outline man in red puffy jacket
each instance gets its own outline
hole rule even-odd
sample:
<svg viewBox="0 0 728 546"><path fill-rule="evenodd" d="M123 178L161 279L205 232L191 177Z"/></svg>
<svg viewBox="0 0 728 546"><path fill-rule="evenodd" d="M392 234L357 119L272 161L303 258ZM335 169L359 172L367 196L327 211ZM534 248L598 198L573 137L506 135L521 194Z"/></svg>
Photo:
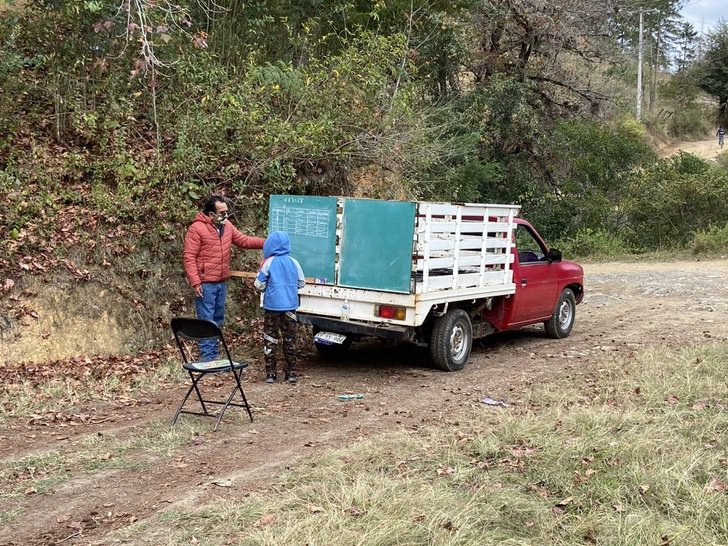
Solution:
<svg viewBox="0 0 728 546"><path fill-rule="evenodd" d="M227 287L226 281L230 276L230 264L231 248L233 244L241 248L254 249L263 249L264 238L247 236L242 233L229 221L228 204L223 196L212 196L205 205L204 210L197 215L187 232L184 240L183 261L187 279L194 292L197 317L215 322L219 327L223 325ZM216 340L200 342L200 360L205 361L218 359L218 349Z"/></svg>

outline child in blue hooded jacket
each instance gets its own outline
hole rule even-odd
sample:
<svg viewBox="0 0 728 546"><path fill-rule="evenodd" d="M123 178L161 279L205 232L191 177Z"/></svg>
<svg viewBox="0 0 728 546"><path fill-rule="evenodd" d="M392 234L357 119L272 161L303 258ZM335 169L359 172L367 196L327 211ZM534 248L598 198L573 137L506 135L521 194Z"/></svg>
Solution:
<svg viewBox="0 0 728 546"><path fill-rule="evenodd" d="M264 352L267 383L274 383L277 378L276 352L282 337L282 345L285 361L285 378L288 383L297 383L295 346L297 321L295 311L299 305L298 290L305 285L305 278L299 262L290 256L290 239L286 232L277 231L270 234L265 241L263 248L264 260L261 265L254 282L255 288L263 293L264 321Z"/></svg>

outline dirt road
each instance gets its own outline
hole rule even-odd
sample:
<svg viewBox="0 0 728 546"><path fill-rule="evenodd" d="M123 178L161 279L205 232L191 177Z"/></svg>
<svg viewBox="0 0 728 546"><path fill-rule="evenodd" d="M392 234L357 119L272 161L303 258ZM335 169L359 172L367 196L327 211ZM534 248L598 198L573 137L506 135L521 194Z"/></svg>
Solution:
<svg viewBox="0 0 728 546"><path fill-rule="evenodd" d="M727 148L721 149L717 142L717 137L709 139L689 142L682 142L662 148L659 152L661 157L668 157L676 154L681 151L693 154L708 160L715 160L720 153Z"/></svg>
<svg viewBox="0 0 728 546"><path fill-rule="evenodd" d="M446 374L427 367L427 349L412 347L387 348L377 342L353 349L345 361L325 364L313 356L303 363L303 381L297 386L263 384L261 370L252 370L245 389L254 406L255 424L241 418L223 424L220 432L213 434L208 420L199 425L200 436L190 436L180 445L165 449L157 444L181 396L182 385L172 385L155 396L83 410L86 420L54 423L17 420L0 437L0 457L6 470L0 504L0 544L118 544L118 532L123 529L133 544L159 544L165 536L164 510L198 507L218 498L239 498L252 491L266 488L279 472L299 458L356 441L382 431L401 429L414 430L426 425L447 423L452 412L464 407L482 408L479 402L484 396L509 400L514 409L524 402L521 394L536 382L579 381L611 364L614 358L627 358L646 347L682 347L689 344L728 341L728 260L693 262L586 265L586 297L577 310L577 322L571 337L563 340L547 339L539 326L479 341L464 372ZM34 469L51 468L59 478L44 491L32 491L27 473L7 472L20 459L31 456ZM71 462L95 446L100 454L97 465ZM335 395L347 392L364 394L363 400L340 402ZM214 486L213 481L230 480L232 487ZM133 441L144 435L154 439L148 443ZM122 454L110 446L127 445ZM54 466L53 456L64 461Z"/></svg>

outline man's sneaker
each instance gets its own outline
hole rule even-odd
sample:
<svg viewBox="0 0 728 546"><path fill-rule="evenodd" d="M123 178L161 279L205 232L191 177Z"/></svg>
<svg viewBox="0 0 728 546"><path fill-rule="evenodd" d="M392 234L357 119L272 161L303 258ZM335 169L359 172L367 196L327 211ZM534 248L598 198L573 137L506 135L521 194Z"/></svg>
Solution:
<svg viewBox="0 0 728 546"><path fill-rule="evenodd" d="M293 372L291 372L286 374L286 380L289 384L293 384L297 383L298 379L297 375Z"/></svg>
<svg viewBox="0 0 728 546"><path fill-rule="evenodd" d="M266 378L265 382L269 384L275 383L277 378L276 374L270 373L268 373L266 377Z"/></svg>

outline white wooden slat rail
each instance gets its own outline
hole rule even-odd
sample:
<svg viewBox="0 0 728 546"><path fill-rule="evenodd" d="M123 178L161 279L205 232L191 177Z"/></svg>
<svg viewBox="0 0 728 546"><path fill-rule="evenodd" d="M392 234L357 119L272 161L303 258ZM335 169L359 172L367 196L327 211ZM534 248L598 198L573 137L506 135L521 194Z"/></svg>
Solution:
<svg viewBox="0 0 728 546"><path fill-rule="evenodd" d="M422 294L439 290L476 288L510 284L513 278L510 265L514 262L511 253L514 216L519 212L517 206L458 204L418 202L416 223L413 264L415 276L415 293Z"/></svg>

